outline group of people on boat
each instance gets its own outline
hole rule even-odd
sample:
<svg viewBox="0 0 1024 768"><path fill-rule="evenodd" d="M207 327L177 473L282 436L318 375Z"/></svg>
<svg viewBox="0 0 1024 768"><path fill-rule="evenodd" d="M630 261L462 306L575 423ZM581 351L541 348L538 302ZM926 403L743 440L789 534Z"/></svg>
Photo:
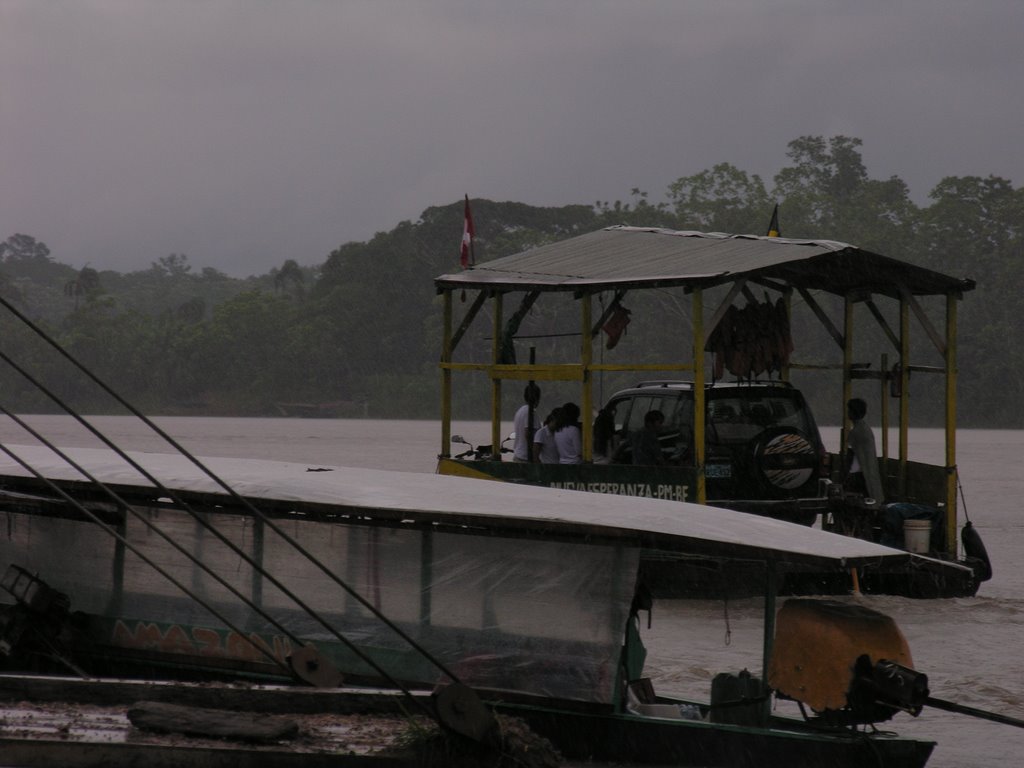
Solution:
<svg viewBox="0 0 1024 768"><path fill-rule="evenodd" d="M515 437L513 461L549 464L582 464L582 432L579 406L571 401L551 410L537 429L530 422L531 414L536 412L540 399L540 388L532 382L524 389L524 403L516 412L513 423ZM630 447L630 463L644 465L662 465L667 463L658 435L666 420L661 410L651 410L646 414L643 428L636 431L625 440L616 434L613 412L605 408L598 413L594 423L594 464L623 463L623 447Z"/></svg>
<svg viewBox="0 0 1024 768"><path fill-rule="evenodd" d="M539 426L531 423L539 406L541 394L540 387L531 381L524 389L524 401L513 418L514 438L513 461L549 464L582 464L582 435L579 406L572 401L550 410ZM645 414L643 427L624 438L616 433L613 413L607 407L600 410L595 418L593 432L595 464L619 463L623 446L629 445L632 464L652 466L667 464L659 434L666 420L661 410L651 410ZM843 473L847 489L882 502L884 498L872 431L864 419L867 409L863 399L855 398L848 402L848 413L852 426L848 439Z"/></svg>
<svg viewBox="0 0 1024 768"><path fill-rule="evenodd" d="M531 414L535 412L540 400L540 388L532 382L524 389L524 403L516 412L513 422L515 437L513 460L523 462L536 462L548 464L582 464L582 432L580 424L580 407L572 402L568 402L548 413L539 428L533 429L530 423Z"/></svg>

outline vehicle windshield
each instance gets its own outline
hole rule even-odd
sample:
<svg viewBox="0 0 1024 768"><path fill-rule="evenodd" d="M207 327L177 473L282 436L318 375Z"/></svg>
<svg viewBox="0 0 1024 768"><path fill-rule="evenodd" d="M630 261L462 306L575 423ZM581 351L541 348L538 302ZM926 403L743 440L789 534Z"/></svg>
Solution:
<svg viewBox="0 0 1024 768"><path fill-rule="evenodd" d="M750 392L746 392L741 396L718 396L708 401L708 441L722 443L746 443L767 429L777 427L788 427L810 435L816 431L810 422L808 409L804 407L802 401L792 396L767 394L753 398Z"/></svg>
<svg viewBox="0 0 1024 768"><path fill-rule="evenodd" d="M681 423L692 424L692 401L688 399L684 400L675 394L669 396L659 393L655 393L651 395L639 395L632 398L632 405L628 410L625 423L617 423L617 427L627 433L632 433L643 429L646 414L653 410L660 410L664 416L664 422L658 433L662 434L679 431Z"/></svg>
<svg viewBox="0 0 1024 768"><path fill-rule="evenodd" d="M734 393L708 393L706 426L709 442L730 444L748 442L768 428L788 427L810 435L816 434L817 430L803 401L798 395L788 391L757 393L750 390L738 390ZM693 406L690 393L680 394L655 391L649 394L638 394L611 402L608 407L615 421L615 431L620 434L631 434L643 428L645 415L652 410L660 410L664 415L664 421L658 432L664 437L675 436L685 440L693 436Z"/></svg>

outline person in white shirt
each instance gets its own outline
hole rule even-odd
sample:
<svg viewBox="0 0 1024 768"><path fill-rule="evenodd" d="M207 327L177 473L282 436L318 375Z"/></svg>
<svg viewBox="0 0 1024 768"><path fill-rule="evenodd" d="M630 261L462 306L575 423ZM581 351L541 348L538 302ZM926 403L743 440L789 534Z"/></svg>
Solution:
<svg viewBox="0 0 1024 768"><path fill-rule="evenodd" d="M513 420L513 428L515 435L513 454L513 461L527 462L531 461L531 453L534 433L537 427L537 417L535 412L540 399L540 389L535 383L531 382L524 389L524 403L517 411Z"/></svg>
<svg viewBox="0 0 1024 768"><path fill-rule="evenodd" d="M562 406L555 422L554 437L558 451L560 464L577 464L582 463L582 435L578 424L580 413L579 407L570 401Z"/></svg>
<svg viewBox="0 0 1024 768"><path fill-rule="evenodd" d="M560 409L556 408L546 417L542 426L535 434L533 442L534 455L532 460L546 464L558 464L560 458L553 431L554 424Z"/></svg>

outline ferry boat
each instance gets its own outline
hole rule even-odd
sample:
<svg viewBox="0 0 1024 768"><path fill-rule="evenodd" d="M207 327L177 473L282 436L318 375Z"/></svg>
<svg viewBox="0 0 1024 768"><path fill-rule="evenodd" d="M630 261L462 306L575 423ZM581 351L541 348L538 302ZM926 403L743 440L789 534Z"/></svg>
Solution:
<svg viewBox="0 0 1024 768"><path fill-rule="evenodd" d="M438 473L517 483L689 501L786 520L930 554L936 567L895 576L861 571L856 584L829 578L793 580L790 590L809 592L862 590L922 597L969 596L991 575L991 566L977 530L959 515L956 453L957 307L975 284L840 242L617 226L545 245L435 278L444 311L440 369L443 401ZM578 391L583 462L572 464L513 461L500 447L510 388L515 393L554 381ZM831 421L842 425L840 446L845 446L851 431L846 404L862 393L882 430L878 464L882 490L877 499L845 481L843 455L824 449L809 403L830 402ZM944 461L939 465L911 459L911 375L917 391L924 378L936 382L945 438ZM471 379L487 381L491 426L490 445L453 456L452 446L466 440L453 434L455 377L463 389ZM611 421L611 442L626 445L643 429L644 415L654 410L661 412L662 461L639 465L608 447L598 416ZM629 357L628 323L661 331L663 358ZM692 573L676 576L654 552L649 566L663 575L658 587L668 592L687 590ZM606 377L634 376L630 387L600 403L599 384ZM897 446L889 446L890 401L896 401ZM667 315L651 296L687 310ZM538 428L551 405L532 413L529 424ZM469 335L474 328L490 338L486 348ZM822 359L800 358L810 349Z"/></svg>

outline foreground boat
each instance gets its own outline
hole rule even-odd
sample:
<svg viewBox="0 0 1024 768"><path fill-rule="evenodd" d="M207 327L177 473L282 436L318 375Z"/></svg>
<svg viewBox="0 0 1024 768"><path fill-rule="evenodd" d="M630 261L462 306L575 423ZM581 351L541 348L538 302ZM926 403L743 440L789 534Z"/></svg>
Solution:
<svg viewBox="0 0 1024 768"><path fill-rule="evenodd" d="M940 563L927 570L909 569L899 575L860 572L859 587L865 591L921 597L969 597L992 572L976 529L959 521L956 460L957 304L975 284L843 243L630 227L611 227L437 277L434 284L443 298L442 423L438 473L609 493L692 501L825 528L842 534L929 553ZM550 464L511 460L489 447L453 456L453 377L483 374L489 385L491 446L502 445L502 415L517 407L524 382L571 387L582 413L582 464ZM846 481L843 455L826 456L807 402L793 386L799 378L808 401L821 402L827 385L833 422L843 425L840 446L848 444L847 403L857 392L871 401L870 412L883 429L878 467L886 504ZM918 393L925 378L937 383L929 408L940 402L945 434L944 462L939 466L910 459L911 373ZM664 452L658 464L639 465L613 446L628 447L653 409L665 416L658 434ZM652 336L662 330L668 342L657 360L637 356L623 332L630 319ZM790 582L790 590L806 593L847 593L851 583L822 575ZM650 559L664 594L680 593L693 574L673 579L663 557ZM898 448L889 455L889 398L897 400ZM633 388L601 402L598 398L604 376ZM469 334L487 314L490 345L476 344ZM531 417L535 428L556 403L548 402ZM476 295L457 318L455 296ZM905 519L925 535L904 539ZM611 422L602 435L595 413ZM507 316L506 302L519 296L518 306ZM912 339L911 318L924 332ZM733 583L717 591L736 591Z"/></svg>
<svg viewBox="0 0 1024 768"><path fill-rule="evenodd" d="M0 470L0 509L8 535L0 539L0 559L9 603L2 614L10 666L72 669L89 676L105 673L268 680L296 677L330 689L346 683L438 688L431 704L449 729L486 739L492 708L521 718L568 757L692 766L924 766L933 743L899 738L871 726L903 710L919 713L923 699L893 697L877 685L876 666L895 659L921 695L924 676L914 672L906 642L886 617L835 603L812 609L811 634L832 639L805 658L789 644L783 655L773 652L773 640L804 631L776 611L775 588L782 574L795 570L842 574L866 565L896 568L923 558L853 538L703 505L545 489L437 476L251 461L70 449L58 456L47 448L5 445ZM710 565L757 564L765 590L764 657L754 675L728 669L707 702L677 701L655 693L644 675L641 612L650 607L641 575L641 552L653 549ZM791 679L796 670L825 659L840 660L836 671L813 681ZM772 693L801 702L807 716L781 717L773 713ZM885 626L882 635L850 633L846 626ZM848 639L842 658L832 638Z"/></svg>

